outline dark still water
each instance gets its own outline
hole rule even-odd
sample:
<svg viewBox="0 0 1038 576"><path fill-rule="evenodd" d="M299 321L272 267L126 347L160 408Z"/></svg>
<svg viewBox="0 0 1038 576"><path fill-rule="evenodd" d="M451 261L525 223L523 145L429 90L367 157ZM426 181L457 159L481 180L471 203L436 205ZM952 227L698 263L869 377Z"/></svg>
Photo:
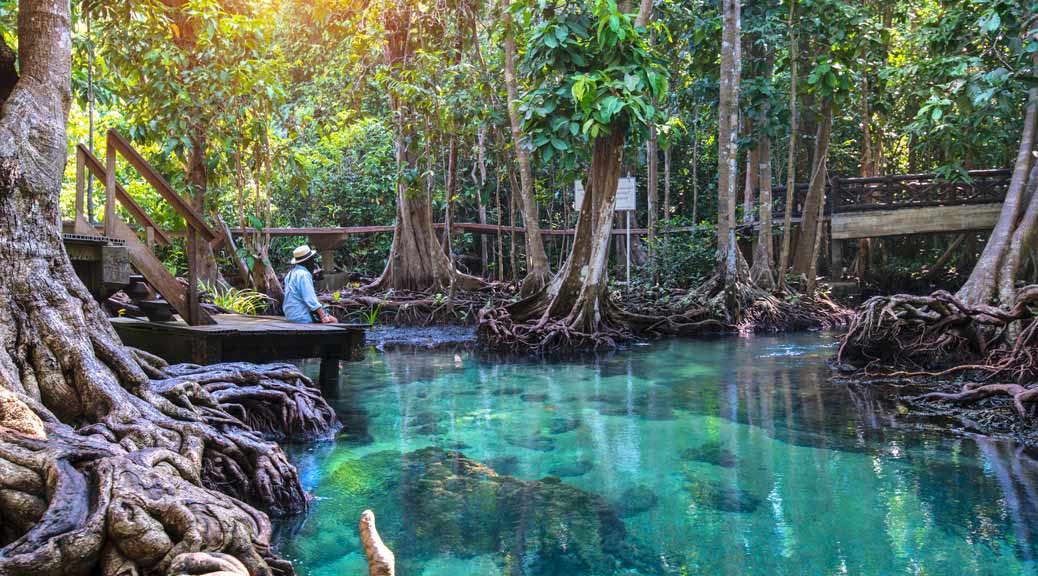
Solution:
<svg viewBox="0 0 1038 576"><path fill-rule="evenodd" d="M363 509L374 509L381 534L395 553L400 576L728 574L733 575L818 574L1011 575L1036 573L1038 544L1038 463L1011 444L898 425L867 396L830 382L824 360L833 353L833 340L823 334L790 337L664 342L581 363L488 363L467 352L372 352L364 362L345 365L339 397L333 401L347 429L338 442L302 448L292 454L308 488L318 497L308 517L282 529L279 549L304 575L346 576L367 574L356 525Z"/></svg>

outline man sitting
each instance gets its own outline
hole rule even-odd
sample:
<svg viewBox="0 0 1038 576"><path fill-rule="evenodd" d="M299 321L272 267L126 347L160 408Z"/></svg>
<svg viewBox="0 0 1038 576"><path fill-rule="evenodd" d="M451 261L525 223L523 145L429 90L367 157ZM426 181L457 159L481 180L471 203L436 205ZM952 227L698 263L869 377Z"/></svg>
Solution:
<svg viewBox="0 0 1038 576"><path fill-rule="evenodd" d="M286 275L284 283L285 293L283 308L286 317L290 322L332 324L337 322L336 318L326 312L317 298L313 281L314 272L319 269L317 255L308 245L303 245L296 248L293 252L293 257L290 263L294 265L291 271Z"/></svg>

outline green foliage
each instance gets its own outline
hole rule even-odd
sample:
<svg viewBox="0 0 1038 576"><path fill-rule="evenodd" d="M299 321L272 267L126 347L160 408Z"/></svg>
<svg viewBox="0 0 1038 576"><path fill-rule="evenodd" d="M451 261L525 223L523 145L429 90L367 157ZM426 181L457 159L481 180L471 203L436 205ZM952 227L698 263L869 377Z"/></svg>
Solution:
<svg viewBox="0 0 1038 576"><path fill-rule="evenodd" d="M653 102L665 95L668 89L667 71L647 41L648 31L644 26L635 26L635 15L621 12L615 0L595 0L587 4L574 4L566 2L542 3L537 11L515 4L518 19L528 25L536 22L528 42L522 68L529 78L530 88L522 95L520 109L524 119L524 127L542 162L549 162L557 154L563 158L563 168L570 170L575 168L580 150L586 150L588 141L621 127L636 132L663 121L664 115Z"/></svg>
<svg viewBox="0 0 1038 576"><path fill-rule="evenodd" d="M709 278L715 268L716 226L710 223L704 222L693 224L682 219L672 219L663 222L658 230L654 245L655 259L646 266L637 268L638 278L644 282L658 277L662 285L673 288L684 288L697 286Z"/></svg>
<svg viewBox="0 0 1038 576"><path fill-rule="evenodd" d="M199 282L199 287L213 304L240 314L255 315L265 311L270 301L269 297L252 289L239 289L232 287L222 288L217 285Z"/></svg>

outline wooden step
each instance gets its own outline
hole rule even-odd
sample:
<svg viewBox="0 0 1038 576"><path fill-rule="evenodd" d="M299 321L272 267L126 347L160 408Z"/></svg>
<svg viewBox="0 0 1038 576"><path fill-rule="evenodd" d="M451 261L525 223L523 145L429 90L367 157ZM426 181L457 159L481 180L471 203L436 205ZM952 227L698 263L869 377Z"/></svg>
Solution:
<svg viewBox="0 0 1038 576"><path fill-rule="evenodd" d="M198 317L192 320L187 298L187 290L166 268L163 264L129 226L116 215L112 223L113 236L125 241L131 264L145 279L174 309L183 318L190 324L201 325L216 324L209 313L204 308L197 306Z"/></svg>

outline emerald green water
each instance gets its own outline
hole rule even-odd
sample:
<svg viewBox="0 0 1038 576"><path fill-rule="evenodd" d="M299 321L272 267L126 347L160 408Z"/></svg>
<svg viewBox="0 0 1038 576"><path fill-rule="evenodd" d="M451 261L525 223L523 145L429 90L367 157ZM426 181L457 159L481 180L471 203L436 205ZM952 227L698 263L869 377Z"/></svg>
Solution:
<svg viewBox="0 0 1038 576"><path fill-rule="evenodd" d="M833 352L832 339L822 334L793 337L663 342L580 363L483 362L470 352L373 352L363 362L345 366L335 406L347 429L337 442L299 448L290 454L317 499L307 517L280 528L278 548L304 575L335 576L367 574L355 524L364 508L374 509L382 536L395 552L400 576L675 574L894 574L1038 574L1038 463L1012 444L903 424L864 392L830 382L824 362Z"/></svg>

